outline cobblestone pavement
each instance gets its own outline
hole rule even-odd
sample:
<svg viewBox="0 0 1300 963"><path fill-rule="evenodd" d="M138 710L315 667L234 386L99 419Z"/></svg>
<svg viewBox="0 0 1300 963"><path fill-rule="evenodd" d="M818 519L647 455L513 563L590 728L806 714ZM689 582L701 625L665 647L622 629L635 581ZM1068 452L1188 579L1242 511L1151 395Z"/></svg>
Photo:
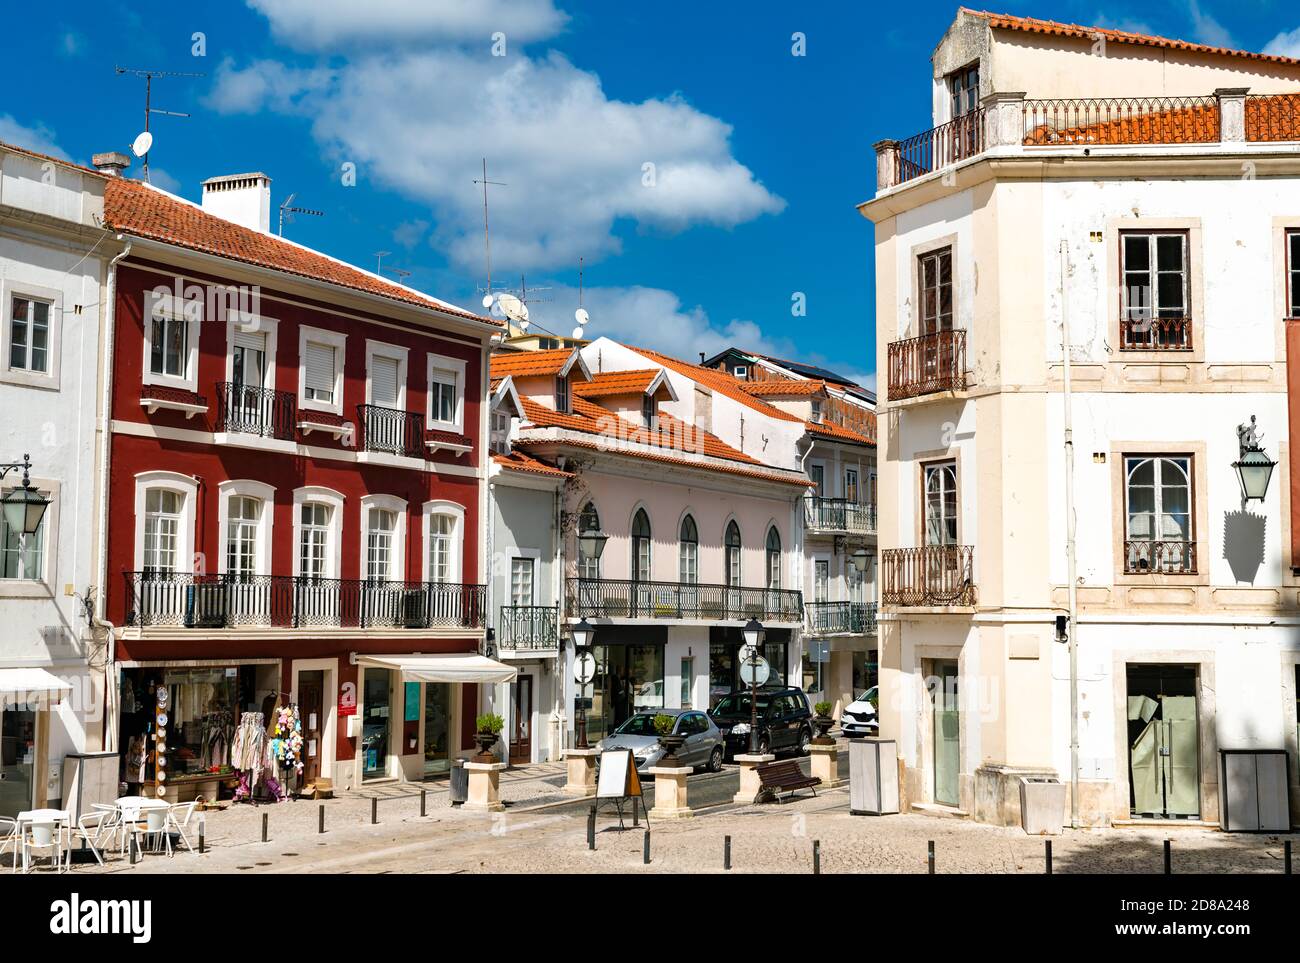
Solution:
<svg viewBox="0 0 1300 963"><path fill-rule="evenodd" d="M976 824L967 820L918 814L877 817L849 816L847 791L842 788L776 805L715 807L684 820L651 820L651 864L642 865L643 823L620 831L614 811L601 809L595 852L587 849L585 807L557 801L560 776L540 766L502 780L502 795L516 804L500 815L449 807L444 789L428 795L427 817L419 817L419 796L399 796L387 789L379 807L379 825L370 825L369 791L326 802L327 833L317 834L318 804L306 801L208 814L205 855L146 856L133 868L126 860L111 859L105 872L223 873L680 872L723 872L724 836L732 837L732 872L812 873L814 840L820 840L822 873L926 873L928 841L934 840L938 873L1041 873L1044 869L1044 841L1018 831ZM1163 839L1172 839L1174 873L1281 873L1283 837L1231 835L1195 829L1124 829L1069 832L1052 840L1056 873L1161 873ZM260 842L261 813L269 813L270 842Z"/></svg>

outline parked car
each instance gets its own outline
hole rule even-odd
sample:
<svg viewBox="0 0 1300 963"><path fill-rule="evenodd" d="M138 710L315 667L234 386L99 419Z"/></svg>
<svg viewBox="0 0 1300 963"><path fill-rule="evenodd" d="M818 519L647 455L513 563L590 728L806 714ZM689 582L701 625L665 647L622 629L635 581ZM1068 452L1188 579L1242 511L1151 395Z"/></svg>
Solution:
<svg viewBox="0 0 1300 963"><path fill-rule="evenodd" d="M863 692L843 710L840 721L842 733L847 738L855 738L878 735L877 687L873 686Z"/></svg>
<svg viewBox="0 0 1300 963"><path fill-rule="evenodd" d="M793 751L801 755L808 754L812 736L811 720L812 714L806 694L798 688L758 688L757 699L758 749L761 754ZM724 737L727 757L748 752L750 745L751 695L750 690L738 690L725 697L708 713Z"/></svg>
<svg viewBox="0 0 1300 963"><path fill-rule="evenodd" d="M611 735L600 741L598 748L602 750L617 749L631 749L638 773L645 774L650 767L658 765L664 754L654 724L655 715L664 714L675 717L673 733L686 736L686 741L676 754L680 764L717 772L721 770L725 751L722 734L706 713L698 710L669 708L636 713L619 725Z"/></svg>

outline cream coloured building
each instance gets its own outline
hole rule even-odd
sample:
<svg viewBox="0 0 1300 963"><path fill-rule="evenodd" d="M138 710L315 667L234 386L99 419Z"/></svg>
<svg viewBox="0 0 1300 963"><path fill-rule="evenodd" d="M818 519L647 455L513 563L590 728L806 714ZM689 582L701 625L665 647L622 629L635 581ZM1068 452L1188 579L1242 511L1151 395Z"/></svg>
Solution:
<svg viewBox="0 0 1300 963"><path fill-rule="evenodd" d="M992 823L1018 824L1021 776L1072 777L1069 647L1056 642L1057 617L1069 615L1063 322L1069 321L1077 620L1066 627L1078 643L1079 811L1083 825L1151 819L1221 820L1220 750L1286 750L1292 818L1300 817L1296 710L1300 655L1299 557L1293 547L1287 380L1287 323L1300 312L1300 61L1110 31L962 11L932 54L933 129L903 141L877 143L877 195L859 208L875 227L879 388L881 735L897 739L906 804L952 808ZM1237 473L1239 430L1254 417L1265 453L1278 462L1265 498L1244 503Z"/></svg>

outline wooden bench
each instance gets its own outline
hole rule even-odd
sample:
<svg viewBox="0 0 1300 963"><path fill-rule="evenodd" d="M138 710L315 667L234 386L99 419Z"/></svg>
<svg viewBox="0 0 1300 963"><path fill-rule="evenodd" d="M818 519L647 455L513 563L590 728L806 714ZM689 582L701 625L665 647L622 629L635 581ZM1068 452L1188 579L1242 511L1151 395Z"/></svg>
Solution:
<svg viewBox="0 0 1300 963"><path fill-rule="evenodd" d="M796 760L767 763L758 770L760 785L757 801L762 801L766 798L777 799L781 791L788 791L791 796L800 789L812 789L813 795L816 795L815 787L821 784L821 779L804 773Z"/></svg>

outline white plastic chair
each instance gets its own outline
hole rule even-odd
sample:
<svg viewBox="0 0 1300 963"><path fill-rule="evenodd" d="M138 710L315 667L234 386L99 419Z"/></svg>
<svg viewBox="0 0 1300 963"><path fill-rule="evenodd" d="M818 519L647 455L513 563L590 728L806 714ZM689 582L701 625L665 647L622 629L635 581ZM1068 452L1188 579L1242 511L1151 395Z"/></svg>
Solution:
<svg viewBox="0 0 1300 963"><path fill-rule="evenodd" d="M166 820L164 832L166 839L168 855L172 855L171 844L171 835L174 831L190 853L194 852L186 831L195 811L197 800L189 802L174 804L169 807L166 813Z"/></svg>
<svg viewBox="0 0 1300 963"><path fill-rule="evenodd" d="M21 838L17 821L9 817L0 817L0 857L7 851L12 851L12 872L16 873L20 860Z"/></svg>
<svg viewBox="0 0 1300 963"><path fill-rule="evenodd" d="M81 839L90 850L98 863L103 867L104 861L100 852L105 836L111 838L115 831L114 821L116 814L115 810L98 809L81 816L75 826L75 836Z"/></svg>
<svg viewBox="0 0 1300 963"><path fill-rule="evenodd" d="M24 873L30 872L32 850L50 850L53 865L57 872L64 872L63 858L64 854L62 843L62 828L55 820L26 822L22 823L22 835L21 842Z"/></svg>

